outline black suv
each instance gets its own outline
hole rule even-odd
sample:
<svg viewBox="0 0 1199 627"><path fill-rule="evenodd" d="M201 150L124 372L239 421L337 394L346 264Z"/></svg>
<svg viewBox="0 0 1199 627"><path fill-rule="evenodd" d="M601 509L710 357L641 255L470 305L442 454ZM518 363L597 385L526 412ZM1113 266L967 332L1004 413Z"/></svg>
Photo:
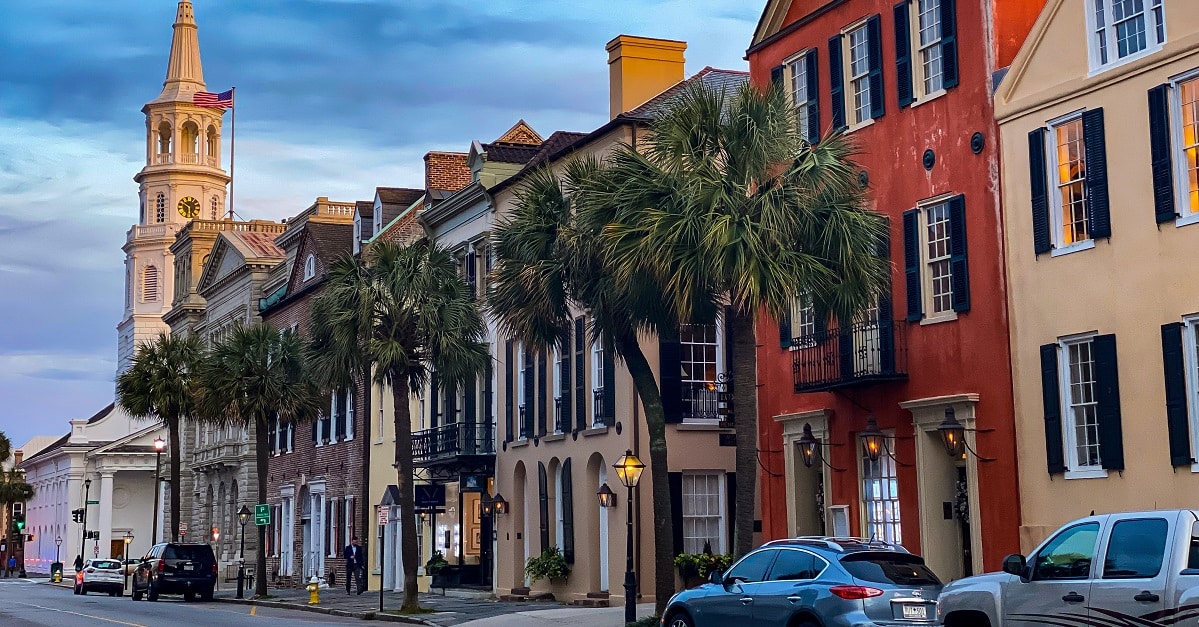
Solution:
<svg viewBox="0 0 1199 627"><path fill-rule="evenodd" d="M217 577L217 563L211 547L207 544L161 543L152 547L134 572L131 598L138 602L144 593L149 601L156 601L160 594L183 594L186 601L194 600L197 593L204 602L212 599Z"/></svg>

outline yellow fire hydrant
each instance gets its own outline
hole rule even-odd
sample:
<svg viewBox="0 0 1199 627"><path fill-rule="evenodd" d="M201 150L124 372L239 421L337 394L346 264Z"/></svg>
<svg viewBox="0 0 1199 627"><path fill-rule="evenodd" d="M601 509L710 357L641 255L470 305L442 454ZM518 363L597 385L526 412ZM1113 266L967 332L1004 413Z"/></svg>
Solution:
<svg viewBox="0 0 1199 627"><path fill-rule="evenodd" d="M308 605L317 605L320 603L319 590L319 582L317 577L313 576L306 588L309 593L309 598Z"/></svg>
<svg viewBox="0 0 1199 627"><path fill-rule="evenodd" d="M62 580L62 575L60 571L55 571L54 576L53 574L52 581L55 583L60 583Z"/></svg>

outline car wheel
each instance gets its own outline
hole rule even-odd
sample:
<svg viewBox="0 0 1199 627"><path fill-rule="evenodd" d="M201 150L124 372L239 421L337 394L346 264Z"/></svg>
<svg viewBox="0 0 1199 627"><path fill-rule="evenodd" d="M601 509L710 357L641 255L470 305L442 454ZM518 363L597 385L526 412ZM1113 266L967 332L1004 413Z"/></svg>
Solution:
<svg viewBox="0 0 1199 627"><path fill-rule="evenodd" d="M132 601L141 601L142 595L135 582L132 587L131 596Z"/></svg>
<svg viewBox="0 0 1199 627"><path fill-rule="evenodd" d="M671 615L668 619L666 624L670 627L694 627L694 623L689 615L681 611Z"/></svg>
<svg viewBox="0 0 1199 627"><path fill-rule="evenodd" d="M147 588L147 600L155 603L158 599L159 593L157 587L152 583L150 583Z"/></svg>
<svg viewBox="0 0 1199 627"><path fill-rule="evenodd" d="M109 592L109 596L111 597L115 597L118 595L118 591L117 590L113 590Z"/></svg>
<svg viewBox="0 0 1199 627"><path fill-rule="evenodd" d="M200 598L202 601L209 602L213 600L214 588L208 588L200 591Z"/></svg>

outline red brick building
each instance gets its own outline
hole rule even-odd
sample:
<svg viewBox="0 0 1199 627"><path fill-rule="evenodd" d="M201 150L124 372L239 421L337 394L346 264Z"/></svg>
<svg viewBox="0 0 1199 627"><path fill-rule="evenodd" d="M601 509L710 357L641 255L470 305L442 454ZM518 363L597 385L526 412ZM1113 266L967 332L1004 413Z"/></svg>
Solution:
<svg viewBox="0 0 1199 627"><path fill-rule="evenodd" d="M815 2L773 0L767 4L748 52L752 80L760 86L779 83L797 105L800 125L813 141L834 128L844 129L860 148L861 180L875 209L890 218L890 238L879 250L893 260L891 291L854 322L818 319L809 303L797 303L785 321L761 319L759 343L759 445L763 467L760 497L763 539L812 534L871 536L900 542L923 555L945 580L1000 567L1001 556L1019 550L1016 463L998 178L998 131L993 115L993 89L1033 23L1044 0L972 2L945 0L850 0ZM949 413L965 427L966 448L950 454L938 429ZM867 452L862 445L873 432L875 449Z"/></svg>

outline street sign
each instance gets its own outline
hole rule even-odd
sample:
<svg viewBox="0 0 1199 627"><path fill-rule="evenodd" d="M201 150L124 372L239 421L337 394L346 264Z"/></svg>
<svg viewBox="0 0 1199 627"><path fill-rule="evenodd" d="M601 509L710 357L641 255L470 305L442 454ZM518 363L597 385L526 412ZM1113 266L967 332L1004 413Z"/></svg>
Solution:
<svg viewBox="0 0 1199 627"><path fill-rule="evenodd" d="M178 532L180 536L186 536L188 528L187 522L181 521L179 524L179 530Z"/></svg>
<svg viewBox="0 0 1199 627"><path fill-rule="evenodd" d="M98 557L99 553L99 550L98 545L95 545L93 553L94 553L94 557Z"/></svg>
<svg viewBox="0 0 1199 627"><path fill-rule="evenodd" d="M270 508L268 504L256 504L255 509L255 524L258 526L268 526L270 523Z"/></svg>
<svg viewBox="0 0 1199 627"><path fill-rule="evenodd" d="M381 526L387 526L389 523L389 514L390 506L381 505L377 507L378 525Z"/></svg>
<svg viewBox="0 0 1199 627"><path fill-rule="evenodd" d="M99 505L101 501L97 500L89 500L85 502L88 505Z"/></svg>

